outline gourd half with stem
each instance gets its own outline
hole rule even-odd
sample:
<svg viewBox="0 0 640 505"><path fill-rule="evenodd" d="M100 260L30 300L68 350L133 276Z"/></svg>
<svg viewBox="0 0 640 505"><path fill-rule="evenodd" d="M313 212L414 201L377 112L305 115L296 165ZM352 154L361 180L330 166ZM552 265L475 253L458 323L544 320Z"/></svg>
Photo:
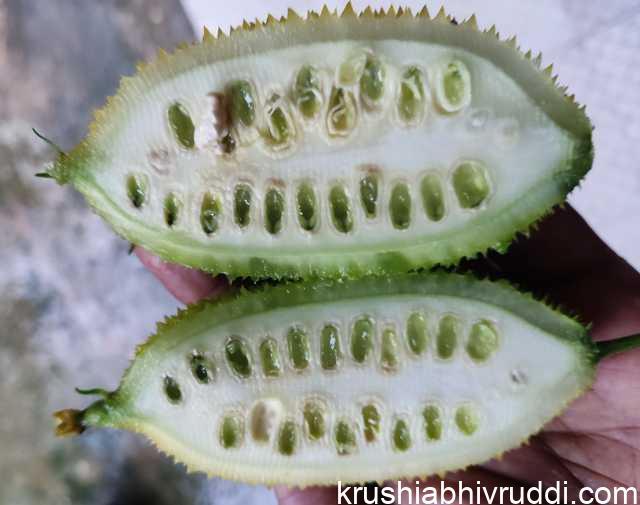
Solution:
<svg viewBox="0 0 640 505"><path fill-rule="evenodd" d="M65 153L43 174L73 185L119 234L167 260L206 270L256 278L348 276L409 270L438 263L451 264L491 248L504 249L518 232L523 232L565 198L590 168L592 160L591 125L583 109L556 84L550 66L541 70L541 58L519 52L514 39L501 42L494 28L480 32L474 18L456 25L442 11L432 20L425 9L415 16L408 10L355 14L350 4L340 16L325 9L301 19L292 10L285 19L243 25L229 35L205 33L202 43L182 47L170 55L162 51L154 62L140 66L135 76L124 78L119 90L97 114L86 139L69 153Z"/></svg>
<svg viewBox="0 0 640 505"><path fill-rule="evenodd" d="M141 346L115 393L98 390L81 391L104 396L86 409L58 411L58 435L80 433L89 427L111 427L141 432L191 470L253 483L305 485L377 480L430 475L481 463L523 443L593 383L597 362L612 352L640 346L640 336L594 345L583 325L508 285L455 274L435 273L279 285L252 292L231 293L219 301L204 301L159 324L157 333Z"/></svg>

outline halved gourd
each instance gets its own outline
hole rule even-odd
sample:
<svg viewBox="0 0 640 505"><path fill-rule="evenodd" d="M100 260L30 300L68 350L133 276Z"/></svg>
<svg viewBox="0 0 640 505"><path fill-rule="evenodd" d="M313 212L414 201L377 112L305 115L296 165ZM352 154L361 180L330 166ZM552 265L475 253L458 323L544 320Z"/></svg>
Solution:
<svg viewBox="0 0 640 505"><path fill-rule="evenodd" d="M116 392L90 391L105 396L83 411L68 410L57 413L59 435L78 433L89 427L113 427L144 433L162 449L195 471L255 483L304 485L377 480L430 475L481 463L524 442L593 383L596 362L610 352L640 345L640 336L595 347L583 325L501 282L492 282L454 274L433 273L285 285L232 294L219 301L205 301L160 324L157 333L141 347Z"/></svg>
<svg viewBox="0 0 640 505"><path fill-rule="evenodd" d="M325 10L304 20L292 12L284 20L249 25L216 38L206 32L202 43L181 48L172 55L161 52L156 62L141 66L133 78L124 78L120 90L97 115L86 140L68 154L63 154L47 173L60 183L72 183L120 235L168 260L205 270L255 278L348 276L406 270L438 263L449 264L491 248L504 249L517 232L525 230L564 198L590 168L592 160L591 125L583 110L556 85L550 69L540 70L540 59L520 53L513 39L502 43L493 29L479 32L474 17L457 26L443 12L431 20L425 10L415 17L407 10L375 14L369 9L357 17L349 5L340 17Z"/></svg>

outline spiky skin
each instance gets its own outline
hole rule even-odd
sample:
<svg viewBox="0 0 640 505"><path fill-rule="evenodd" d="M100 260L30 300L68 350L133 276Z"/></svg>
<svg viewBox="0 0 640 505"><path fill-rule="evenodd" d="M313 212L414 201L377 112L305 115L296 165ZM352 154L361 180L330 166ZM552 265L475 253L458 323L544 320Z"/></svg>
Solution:
<svg viewBox="0 0 640 505"><path fill-rule="evenodd" d="M208 271L225 273L231 277L274 278L349 277L407 271L436 264L456 264L461 258L474 256L492 248L503 252L517 234L525 231L564 199L588 171L592 162L591 125L582 108L555 83L551 67L540 70L541 58L519 52L514 39L501 42L494 28L479 32L475 18L454 26L442 11L432 20L424 8L415 18L409 10L374 12L369 8L357 17L350 4L340 16L325 9L320 14L310 13L305 21L293 12L278 22L271 17L264 23L244 23L242 28L214 37L206 30L202 43L182 47L170 55L162 51L153 63L140 65L136 77L124 78L117 94L96 115L87 138L70 153L61 155L48 173L60 183L70 183L83 194L94 210L111 224L115 231L131 242L143 246L164 259ZM249 54L272 59L288 47L353 43L381 47L382 57L391 63L389 40L429 47L448 47L449 52L478 67L471 76L473 84L482 88L479 68L495 68L493 79L518 96L522 106L545 127L549 142L529 145L530 151L540 153L558 151L536 167L523 148L517 176L503 175L490 198L476 209L458 211L456 225L417 224L420 211L419 195L414 192L409 209L412 229L395 229L383 221L374 227L355 209L353 230L335 239L335 231L321 238L285 228L278 236L262 235L251 229L234 242L222 237L217 229L209 235L178 225L166 228L138 210L125 206L112 184L104 182L114 170L114 147L123 144L117 133L128 125L134 105L153 96L169 99L159 88L165 83L205 69L215 69L232 60L242 61ZM291 118L285 110L272 125L269 142L284 140L303 144L310 131L297 124L293 135L282 126ZM402 139L416 128L398 127L399 151L415 150L415 157L423 156L425 169L437 163L416 142ZM514 185L526 174L538 174L508 197L502 195L503 188ZM411 174L400 163L387 179L406 175L410 191L415 184ZM242 131L232 144L224 144L224 149L244 150ZM277 169L285 164L276 154L261 157ZM381 94L380 82L373 80L370 87L354 88L356 96L362 89ZM372 149L381 137L372 135L359 148ZM234 173L244 170L241 159L229 158ZM341 143L334 139L328 142L329 150L350 145L351 139ZM335 177L356 177L356 167L348 166L349 173L336 172ZM450 117L433 111L438 106L428 102L430 116ZM191 192L205 191L193 176ZM369 78L391 78L373 68ZM376 104L366 103L359 115L368 118L366 108L376 109ZM188 162L178 162L180 170L191 174ZM200 208L189 195L189 213ZM530 125L523 124L523 137L530 137ZM385 153L393 163L394 150L386 148ZM287 210L289 227L296 213ZM442 179L448 184L451 172L445 172ZM356 196L351 189L352 206L357 206ZM469 111L478 105L472 95ZM324 100L329 101L329 90L324 88ZM284 237L295 242L281 246ZM303 171L292 175L292 179L306 175ZM320 226L332 228L327 218ZM395 102L384 102L387 111ZM347 155L332 160L351 160ZM293 187L286 187L287 194L293 194ZM364 165L377 159L362 159ZM133 200L138 208L144 200ZM474 156L472 151L457 156ZM286 94L290 85L282 82ZM214 157L215 163L227 163Z"/></svg>
<svg viewBox="0 0 640 505"><path fill-rule="evenodd" d="M392 479L446 472L483 462L523 443L592 384L599 355L584 326L503 282L492 282L455 274L431 273L312 283L285 284L256 291L233 293L218 301L204 301L159 324L157 331L139 350L115 393L93 390L104 397L83 411L61 411L59 434L78 433L89 427L111 427L144 433L162 450L187 465L190 470L252 483L305 485ZM354 320L366 313L374 322L373 352L362 364L353 362ZM285 336L289 327L306 328L310 343L308 365L297 371ZM230 335L240 335L249 351L250 375L241 377L234 373L231 359L223 353ZM342 350L336 365L318 358L321 326L327 321L336 326ZM325 430L319 440L310 439L301 408L310 397L324 405ZM426 347L410 347L403 317L410 313L424 313L430 337ZM265 338L275 339L280 350L281 376L263 376L258 348ZM490 321L499 338L482 361L472 343L473 329L482 321ZM380 407L380 429L368 443L363 437L359 406L372 401ZM452 315L460 319L453 357L441 357L442 320ZM345 454L335 451L334 429L343 418L353 425L355 446ZM260 403L275 415L268 424L272 428L264 442L256 438L252 417ZM231 440L240 445L224 448L220 425L230 411L244 421ZM189 364L194 352L210 361L211 382L196 381ZM431 403L440 406L441 425L426 438L422 409ZM409 445L394 448L393 419L405 419L410 433ZM385 358L384 335L390 328L397 337L394 359ZM297 431L292 446L280 443L279 434L288 420ZM181 393L166 388L166 376ZM462 405L470 406L470 411L460 411Z"/></svg>

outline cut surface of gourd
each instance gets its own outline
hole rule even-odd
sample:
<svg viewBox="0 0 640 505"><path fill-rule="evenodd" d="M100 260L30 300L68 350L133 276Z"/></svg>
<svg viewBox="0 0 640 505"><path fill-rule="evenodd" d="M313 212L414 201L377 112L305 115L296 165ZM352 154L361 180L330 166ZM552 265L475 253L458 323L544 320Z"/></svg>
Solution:
<svg viewBox="0 0 640 505"><path fill-rule="evenodd" d="M304 485L377 480L430 475L481 463L523 443L592 384L597 352L583 325L507 285L455 274L433 273L275 286L198 304L159 325L157 333L141 347L117 390L82 411L62 411L60 433L79 432L89 427L112 427L140 432L192 470L253 483Z"/></svg>
<svg viewBox="0 0 640 505"><path fill-rule="evenodd" d="M530 53L521 54L513 41L499 41L495 30L479 31L473 18L456 26L443 13L432 19L424 11L416 17L407 11L372 14L369 9L358 17L349 6L341 16L325 11L302 19L292 12L285 20L249 25L216 38L206 32L203 41L168 54L162 52L154 62L140 67L135 77L125 78L119 91L98 114L86 140L51 166L48 173L60 182L73 184L120 235L166 259L201 269L254 278L348 276L399 271L440 263L449 264L491 248L504 249L513 237L560 203L590 168L592 160L591 125L584 112Z"/></svg>

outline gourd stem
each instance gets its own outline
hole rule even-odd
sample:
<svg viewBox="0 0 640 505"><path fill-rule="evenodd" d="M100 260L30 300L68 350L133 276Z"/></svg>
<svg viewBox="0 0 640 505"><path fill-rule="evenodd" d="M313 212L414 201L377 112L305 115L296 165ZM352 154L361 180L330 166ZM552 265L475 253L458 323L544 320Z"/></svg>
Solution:
<svg viewBox="0 0 640 505"><path fill-rule="evenodd" d="M640 334L636 334L616 339L597 343L598 353L597 359L600 361L608 356L629 350L640 348Z"/></svg>

